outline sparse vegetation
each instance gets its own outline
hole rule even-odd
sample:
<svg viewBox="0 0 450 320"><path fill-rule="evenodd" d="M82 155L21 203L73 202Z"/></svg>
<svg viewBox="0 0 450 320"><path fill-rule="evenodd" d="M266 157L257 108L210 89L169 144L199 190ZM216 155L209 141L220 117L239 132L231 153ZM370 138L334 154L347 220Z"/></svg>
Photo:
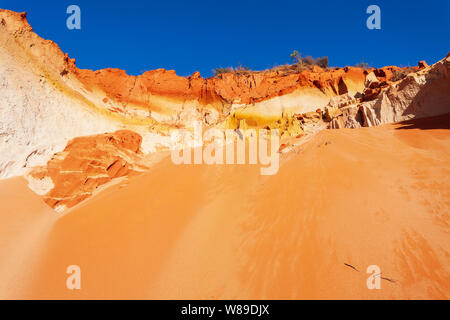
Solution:
<svg viewBox="0 0 450 320"><path fill-rule="evenodd" d="M408 74L417 71L412 67L407 67L402 69L394 71L392 77L391 76L391 81L398 81L405 78Z"/></svg>
<svg viewBox="0 0 450 320"><path fill-rule="evenodd" d="M355 63L355 67L366 69L370 68L369 64L365 62L361 62L356 64Z"/></svg>
<svg viewBox="0 0 450 320"><path fill-rule="evenodd" d="M294 73L298 73L304 70L311 70L315 65L324 69L329 69L327 56L316 58L309 56L304 57L295 49L290 56L292 60L292 64L287 64L278 66L262 71L253 71L249 68L240 64L238 67L220 67L212 70L214 76L216 76L227 73L231 73L235 74L240 75L248 74L258 72L280 72L284 75L286 75Z"/></svg>

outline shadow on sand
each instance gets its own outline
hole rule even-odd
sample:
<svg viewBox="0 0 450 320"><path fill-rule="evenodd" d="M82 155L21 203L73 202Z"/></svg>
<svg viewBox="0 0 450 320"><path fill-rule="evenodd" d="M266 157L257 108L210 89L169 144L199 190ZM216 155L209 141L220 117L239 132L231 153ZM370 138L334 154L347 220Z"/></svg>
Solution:
<svg viewBox="0 0 450 320"><path fill-rule="evenodd" d="M419 129L423 130L442 129L450 129L450 113L447 114L428 118L414 119L398 123L399 127L395 128L398 130L403 129Z"/></svg>

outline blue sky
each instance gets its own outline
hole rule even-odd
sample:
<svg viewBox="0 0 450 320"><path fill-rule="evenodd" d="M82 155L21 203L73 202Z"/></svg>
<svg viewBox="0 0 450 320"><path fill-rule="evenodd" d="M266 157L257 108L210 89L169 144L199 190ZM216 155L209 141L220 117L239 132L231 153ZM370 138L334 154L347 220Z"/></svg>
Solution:
<svg viewBox="0 0 450 320"><path fill-rule="evenodd" d="M290 62L290 53L295 49L305 55L329 57L330 65L335 66L353 65L363 61L376 67L386 65L416 65L417 61L424 59L431 63L443 58L450 49L450 0L409 1L403 0L380 1L350 0L295 1L287 0L266 1L258 0L158 1L50 0L0 0L0 8L28 12L28 19L33 28L41 37L55 41L70 57L75 58L79 68L99 69L109 67L121 68L134 75L156 68L175 69L179 75L187 76L198 70L204 76L210 76L215 67L246 65L255 71ZM67 30L66 25L66 7L76 3L81 9L82 30ZM366 28L366 7L376 3L381 9L381 30L370 30Z"/></svg>

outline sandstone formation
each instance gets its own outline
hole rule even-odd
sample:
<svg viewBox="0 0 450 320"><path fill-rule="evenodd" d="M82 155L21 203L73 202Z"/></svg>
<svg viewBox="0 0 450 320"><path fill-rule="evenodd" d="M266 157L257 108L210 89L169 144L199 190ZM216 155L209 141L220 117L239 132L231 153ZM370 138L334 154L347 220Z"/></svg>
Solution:
<svg viewBox="0 0 450 320"><path fill-rule="evenodd" d="M130 180L127 186L113 185L105 191L66 211L65 215L56 214L18 178L0 181L0 298L69 299L450 299L450 255L448 205L450 185L450 120L449 116L413 120L403 123L356 129L322 130L307 143L280 155L280 170L276 175L262 177L255 165L213 166L206 165L174 166L169 156L146 172ZM81 290L66 290L66 267L75 263L81 266L84 276ZM381 290L368 290L366 268L374 264L379 266L382 273Z"/></svg>
<svg viewBox="0 0 450 320"><path fill-rule="evenodd" d="M309 95L318 99L326 100L330 97L346 93L350 91L355 92L363 88L364 77L363 70L359 68L338 68L327 71L317 67L311 70L307 70L296 73L286 74L281 71L272 71L250 72L243 74L227 73L206 79L202 78L198 72L189 77L181 77L176 75L175 71L160 69L146 72L139 76L129 76L124 71L116 69L109 69L96 71L73 69L73 73L80 82L90 91L103 92L105 96L103 101L107 104L113 104L117 107L116 112L124 112L128 109L137 108L160 122L188 124L192 118L199 119L206 115L213 115L208 122L213 125L224 118L232 108L251 104L255 109L259 106L265 106L261 102L268 101L278 97L285 96L284 109L311 107L305 102L303 106L295 105L288 100L289 96ZM277 110L280 117L280 110Z"/></svg>
<svg viewBox="0 0 450 320"><path fill-rule="evenodd" d="M40 38L26 21L26 14L0 9L0 116L0 178L26 174L32 168L31 177L37 177L45 183L55 184L55 189L43 197L53 207L78 203L106 180L106 173L99 179L91 180L86 188L82 175L73 180L71 188L62 188L57 182L67 178L64 167L66 162L57 161L68 152L92 152L84 149L90 143L79 143L77 137L86 137L87 141L98 139L91 136L104 137L103 133L126 129L142 137L142 152L151 152L178 147L171 137L173 128L192 128L195 121L201 121L206 125L229 129L262 128L279 130L281 138L298 137L315 132L327 125L331 128L370 126L449 112L449 63L447 58L429 67L422 60L417 67L404 69L394 66L367 69L352 67L323 69L317 66L307 69L295 70L279 68L263 71L229 72L205 79L197 71L189 77L180 77L172 70L159 69L146 72L138 76L131 76L118 69L107 69L95 71L78 69L74 60L62 52L54 42ZM108 160L117 150L99 147L97 158L104 152ZM399 81L395 81L396 72L410 72L409 76ZM38 189L40 183L29 183ZM84 171L85 167L72 170ZM82 149L73 151L74 146ZM127 161L127 167L133 164Z"/></svg>
<svg viewBox="0 0 450 320"><path fill-rule="evenodd" d="M342 108L343 116L337 119L332 119L331 128L341 128L346 127L351 128L376 126L382 124L402 121L414 118L422 118L450 113L450 52L446 58L432 65L410 74L400 81L385 86L384 90L377 94L372 101L364 102L355 104ZM376 82L368 80L369 89Z"/></svg>
<svg viewBox="0 0 450 320"><path fill-rule="evenodd" d="M9 152L0 152L0 179L23 174L31 167L45 164L53 154L64 149L66 142L75 137L127 129L139 132L145 140L153 143L155 139L145 139L148 133L168 136L171 127L192 127L194 121L200 120L211 126L223 121L232 111L240 118L263 125L281 119L283 112L305 112L314 110L327 104L330 97L363 89L365 76L362 68L339 68L324 70L318 67L300 72L287 74L281 71L266 71L237 74L228 73L206 79L202 78L198 72L189 77L178 77L175 72L160 69L146 72L139 76L130 76L118 69L109 69L94 71L77 69L75 60L64 54L54 42L40 38L26 21L26 14L0 9L0 105L0 148ZM150 151L156 149L155 144L147 146Z"/></svg>
<svg viewBox="0 0 450 320"><path fill-rule="evenodd" d="M97 188L109 182L113 179L132 175L148 169L142 163L140 147L142 139L140 135L131 131L123 130L110 134L105 134L76 138L69 142L63 151L55 154L46 166L34 168L27 176L30 187L43 196L45 202L53 208L59 211L72 207L91 196Z"/></svg>

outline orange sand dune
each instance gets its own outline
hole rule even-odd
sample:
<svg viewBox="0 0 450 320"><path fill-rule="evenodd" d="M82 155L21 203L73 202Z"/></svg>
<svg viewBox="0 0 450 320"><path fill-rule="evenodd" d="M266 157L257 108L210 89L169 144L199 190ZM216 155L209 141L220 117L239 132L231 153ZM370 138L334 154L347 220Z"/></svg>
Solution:
<svg viewBox="0 0 450 320"><path fill-rule="evenodd" d="M450 116L371 128L327 130L318 133L313 139L282 156L279 174L261 177L258 166L209 166L205 165L175 166L168 157L152 167L149 172L131 179L127 185L115 185L61 216L53 212L27 188L24 178L0 181L0 298L146 298L257 299L330 298L347 299L450 298L450 250L448 217L450 204ZM81 266L82 286L80 291L66 290L66 267L74 264ZM368 290L366 268L370 265L379 265L383 277L393 281L382 280L380 290Z"/></svg>

